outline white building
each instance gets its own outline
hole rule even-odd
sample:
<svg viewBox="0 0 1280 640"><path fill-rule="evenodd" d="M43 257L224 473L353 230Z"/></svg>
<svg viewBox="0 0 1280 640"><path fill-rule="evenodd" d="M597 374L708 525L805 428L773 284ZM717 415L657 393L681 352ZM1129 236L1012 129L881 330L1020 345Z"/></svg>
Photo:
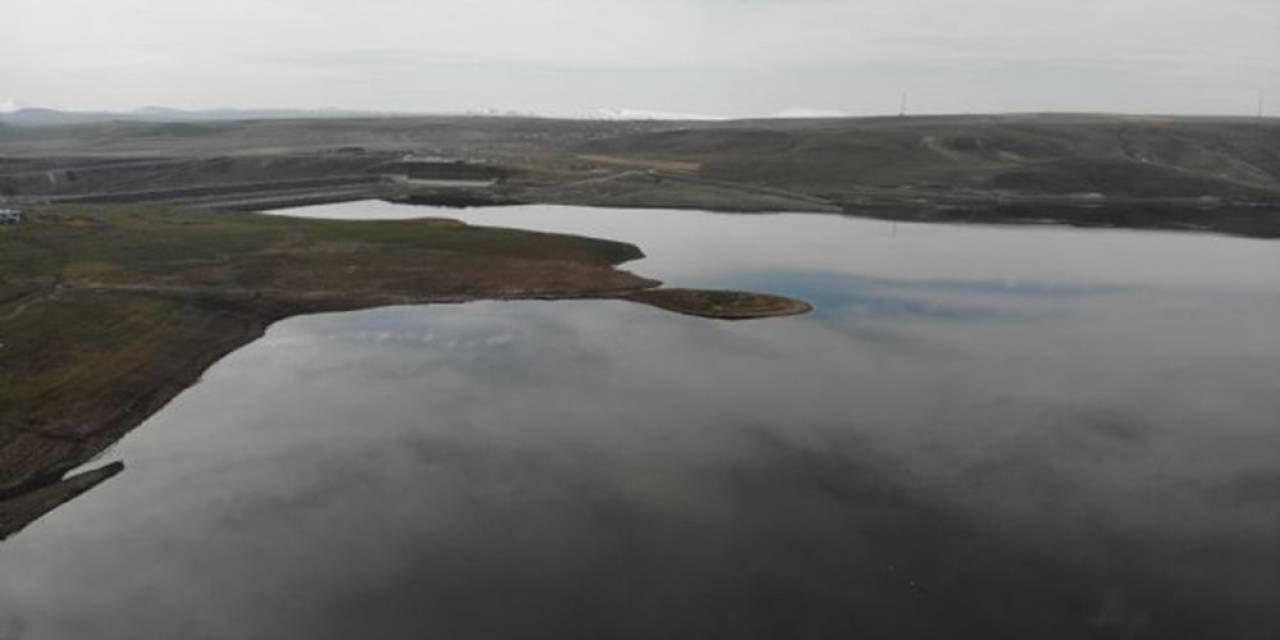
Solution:
<svg viewBox="0 0 1280 640"><path fill-rule="evenodd" d="M0 224L16 224L22 222L23 215L20 210L0 208Z"/></svg>

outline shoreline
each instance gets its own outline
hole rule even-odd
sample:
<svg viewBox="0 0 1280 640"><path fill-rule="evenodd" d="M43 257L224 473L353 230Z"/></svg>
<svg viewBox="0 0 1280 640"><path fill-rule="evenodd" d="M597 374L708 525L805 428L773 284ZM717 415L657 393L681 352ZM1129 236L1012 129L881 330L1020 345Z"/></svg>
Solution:
<svg viewBox="0 0 1280 640"><path fill-rule="evenodd" d="M77 248L116 242L111 234L123 232L122 249L134 253L139 246L152 246L165 255L162 268L132 254L116 258L129 266L61 262L43 285L0 299L0 389L0 532L0 540L21 530L33 520L122 471L116 466L64 477L90 462L193 385L208 368L231 353L261 338L272 324L294 316L410 304L459 304L480 301L598 299L646 303L634 294L670 296L660 282L617 269L617 265L644 255L632 245L589 238L466 225L396 222L312 221L260 215L199 213L124 207L105 214L63 210L43 210L18 232L43 236L26 244L12 229L0 234L0 248L27 249L63 243L55 255L77 254ZM783 298L759 296L772 302L743 314L700 309L697 304L655 305L678 313L724 319L793 314L804 303L778 304ZM231 256L219 254L220 242L235 248L256 234L267 236L253 251ZM165 248L166 242L188 243L190 252L212 252L207 262ZM207 236L184 228L221 224L231 227ZM367 247L349 237L369 237ZM448 252L428 247L454 245Z"/></svg>

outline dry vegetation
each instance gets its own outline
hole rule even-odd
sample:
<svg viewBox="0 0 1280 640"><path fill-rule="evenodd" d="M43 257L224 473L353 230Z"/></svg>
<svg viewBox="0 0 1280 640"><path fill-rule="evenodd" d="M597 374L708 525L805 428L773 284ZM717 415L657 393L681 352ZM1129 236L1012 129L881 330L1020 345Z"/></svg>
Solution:
<svg viewBox="0 0 1280 640"><path fill-rule="evenodd" d="M647 157L632 157L590 154L581 154L581 158L597 164L635 169L651 169L676 173L697 173L701 168L701 163L693 161L676 161Z"/></svg>
<svg viewBox="0 0 1280 640"><path fill-rule="evenodd" d="M0 538L120 470L113 466L64 480L66 472L83 465L193 382L215 360L260 335L271 322L296 314L394 304L528 298L624 298L660 284L614 267L643 255L634 245L580 237L471 226L450 219L370 222L311 220L237 213L190 213L162 207L60 207L34 210L25 224L0 228ZM681 291L638 300L696 316L743 318L750 299L726 299L722 294ZM770 310L759 296L752 317L775 314L782 306Z"/></svg>
<svg viewBox="0 0 1280 640"><path fill-rule="evenodd" d="M802 301L779 296L737 291L698 290L670 288L645 290L624 295L626 299L689 315L727 319L749 319L802 314L812 310L811 305Z"/></svg>
<svg viewBox="0 0 1280 640"><path fill-rule="evenodd" d="M88 488L84 480L58 482L68 470L85 463L191 383L212 361L259 335L269 323L292 314L397 303L455 301L484 298L604 297L657 285L613 266L642 255L633 245L576 237L467 226L459 223L310 221L248 214L188 214L165 209L64 209L37 211L26 224L0 230L0 538L18 528L34 514Z"/></svg>
<svg viewBox="0 0 1280 640"><path fill-rule="evenodd" d="M427 117L174 123L100 122L51 126L0 126L0 194L29 199L72 197L104 202L165 201L205 207L265 208L301 203L383 197L456 205L542 202L627 207L683 207L735 211L803 210L913 220L1021 222L1050 220L1075 225L1207 230L1262 237L1280 237L1280 125L1276 119L1029 114L1024 115L697 122L614 122L511 118ZM405 157L443 156L468 161L466 170L500 178L498 186L462 192L434 190L379 180L379 172L393 171ZM417 178L449 177L436 168Z"/></svg>

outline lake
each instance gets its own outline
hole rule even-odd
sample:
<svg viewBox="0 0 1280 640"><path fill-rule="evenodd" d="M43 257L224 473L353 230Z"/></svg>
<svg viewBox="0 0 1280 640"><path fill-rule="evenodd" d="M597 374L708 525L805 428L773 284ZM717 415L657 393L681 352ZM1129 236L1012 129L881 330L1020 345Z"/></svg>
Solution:
<svg viewBox="0 0 1280 640"><path fill-rule="evenodd" d="M459 210L358 202L277 211L282 215L349 218L455 217L472 223L574 233L633 242L648 256L622 267L676 286L743 289L803 298L816 308L804 316L733 322L686 317L623 301L492 302L386 308L291 318L212 367L198 383L121 441L103 460L124 460L126 471L0 545L0 638L850 638L1277 638L1280 631L1280 244L1210 235L1035 227L924 225L807 214L739 214L546 206Z"/></svg>

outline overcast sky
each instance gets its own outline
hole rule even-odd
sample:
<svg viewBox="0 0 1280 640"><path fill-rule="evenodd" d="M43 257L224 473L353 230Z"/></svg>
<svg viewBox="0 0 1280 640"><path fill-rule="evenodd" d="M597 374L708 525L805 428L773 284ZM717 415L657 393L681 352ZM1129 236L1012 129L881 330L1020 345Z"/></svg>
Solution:
<svg viewBox="0 0 1280 640"><path fill-rule="evenodd" d="M1096 111L1251 114L1261 89L1269 93L1268 113L1280 115L1280 0L402 0L0 0L0 103L87 109L122 109L148 105L179 107L323 107L418 111L517 110L556 115L581 115L605 108L736 116L818 111L864 114L897 113L900 93L907 92L910 112Z"/></svg>

